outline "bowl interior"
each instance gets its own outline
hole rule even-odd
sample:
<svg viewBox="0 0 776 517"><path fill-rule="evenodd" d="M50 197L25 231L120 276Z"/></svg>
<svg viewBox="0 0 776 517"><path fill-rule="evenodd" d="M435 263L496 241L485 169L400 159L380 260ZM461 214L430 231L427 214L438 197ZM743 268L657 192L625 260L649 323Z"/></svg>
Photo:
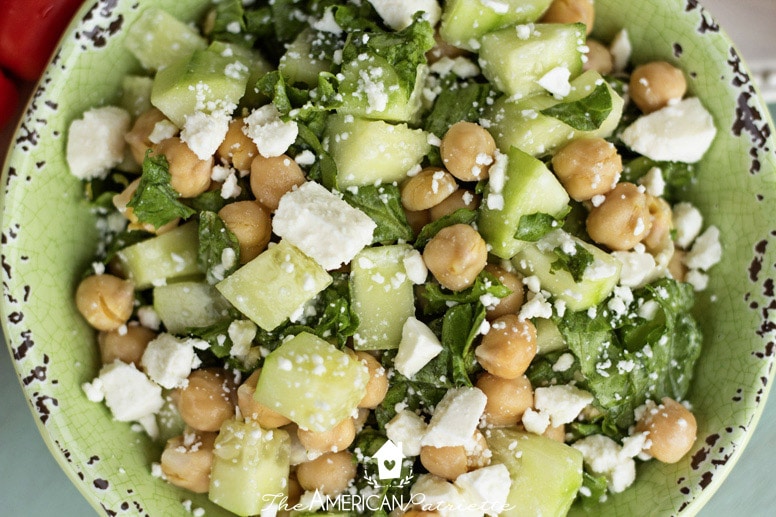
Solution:
<svg viewBox="0 0 776 517"><path fill-rule="evenodd" d="M99 361L93 333L76 313L71 299L76 283L93 255L99 235L78 181L69 174L64 159L67 126L86 109L115 101L122 76L140 67L123 47L124 32L142 8L143 2L90 1L81 9L33 97L16 137L5 168L2 217L3 327L16 369L43 436L67 474L96 509L109 512L129 511L152 515L184 514L182 503L188 501L213 516L227 514L202 497L181 491L150 475L150 464L158 460L159 449L130 425L113 422L106 407L88 401L79 386L94 377ZM596 36L606 42L623 27L637 45L632 56L635 63L658 58L678 63L688 74L690 88L712 113L719 131L713 147L700 165L700 178L691 199L706 215L706 222L720 227L724 261L713 268L708 289L699 297L698 314L705 336L705 347L689 399L698 416L699 438L692 452L678 465L641 464L635 486L595 510L596 515L651 515L696 512L726 476L752 432L764 404L772 374L773 330L769 320L773 306L774 228L768 217L776 212L774 185L776 166L768 114L729 39L710 16L693 0L597 0ZM155 4L187 19L197 20L207 0L157 0Z"/></svg>

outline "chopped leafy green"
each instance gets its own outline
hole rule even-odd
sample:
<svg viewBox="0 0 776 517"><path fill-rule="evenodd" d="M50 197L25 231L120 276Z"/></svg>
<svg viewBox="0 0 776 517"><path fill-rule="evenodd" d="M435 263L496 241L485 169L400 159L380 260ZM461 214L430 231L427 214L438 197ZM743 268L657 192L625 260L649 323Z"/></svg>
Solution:
<svg viewBox="0 0 776 517"><path fill-rule="evenodd" d="M127 174L119 171L112 171L104 178L95 178L88 181L85 185L85 193L87 198L94 206L109 209L113 208L113 197L125 190L131 181Z"/></svg>
<svg viewBox="0 0 776 517"><path fill-rule="evenodd" d="M426 315L442 314L451 306L457 304L478 303L485 294L501 298L511 294L511 290L500 282L495 276L486 271L482 271L475 280L474 284L469 288L454 292L443 288L439 284L428 282L420 289L418 295Z"/></svg>
<svg viewBox="0 0 776 517"><path fill-rule="evenodd" d="M462 304L451 307L445 314L443 321L441 342L444 348L450 351L450 368L454 385L459 386L465 385L472 386L471 376L479 369L474 354L473 343L478 335L486 313L485 306L480 303L474 304Z"/></svg>
<svg viewBox="0 0 776 517"><path fill-rule="evenodd" d="M343 193L344 200L365 213L378 225L373 235L373 243L380 243L385 244L412 240L413 232L407 221L404 209L401 203L401 196L399 188L395 185L388 184L386 185L370 185L346 189Z"/></svg>
<svg viewBox="0 0 776 517"><path fill-rule="evenodd" d="M562 226L564 216L559 218L550 214L537 212L532 214L523 215L519 220L517 229L513 238L530 242L536 242L552 231Z"/></svg>
<svg viewBox="0 0 776 517"><path fill-rule="evenodd" d="M606 476L594 476L586 471L584 471L583 476L582 489L579 490L578 497L583 508L590 510L599 507L601 500L606 496L607 492L608 482Z"/></svg>
<svg viewBox="0 0 776 517"><path fill-rule="evenodd" d="M254 32L249 32L245 16L245 12L242 0L222 0L214 4L213 27L210 33L210 37L215 40L229 42L249 47L251 47L256 40L257 36Z"/></svg>
<svg viewBox="0 0 776 517"><path fill-rule="evenodd" d="M588 266L594 262L595 258L592 253L585 248L580 243L575 243L574 252L570 253L565 250L560 246L553 249L553 252L558 258L551 264L550 271L564 270L569 272L574 280L578 282L581 281Z"/></svg>
<svg viewBox="0 0 776 517"><path fill-rule="evenodd" d="M462 84L453 83L449 85L443 84L441 92L436 98L431 111L425 121L424 129L442 138L449 128L454 124L460 121L466 121L475 122L479 120L483 108L487 106L487 102L493 90L490 84L477 83L473 81L468 81ZM446 84L451 82L450 78L445 80Z"/></svg>
<svg viewBox="0 0 776 517"><path fill-rule="evenodd" d="M134 214L140 222L150 224L158 228L178 218L187 219L197 212L178 200L180 196L172 187L170 182L171 178L168 162L165 156L148 154L145 158L143 164L143 172L137 189L127 206L133 209Z"/></svg>
<svg viewBox="0 0 776 517"><path fill-rule="evenodd" d="M215 212L204 211L199 214L198 233L199 240L198 261L200 268L206 272L207 283L214 284L220 281L233 272L239 267L240 249L238 239L226 226L223 220Z"/></svg>
<svg viewBox="0 0 776 517"><path fill-rule="evenodd" d="M635 183L641 178L654 168L659 169L662 177L665 182L665 190L663 196L669 203L675 203L683 199L687 191L695 182L697 178L697 168L692 164L678 162L656 161L650 159L646 157L638 157L624 165L621 181L627 181Z"/></svg>
<svg viewBox="0 0 776 517"><path fill-rule="evenodd" d="M613 107L611 94L607 85L602 82L587 96L576 101L560 103L542 110L540 114L555 118L577 130L584 131L593 131L599 128L609 115Z"/></svg>
<svg viewBox="0 0 776 517"><path fill-rule="evenodd" d="M454 212L443 217L424 226L419 233L414 243L414 247L419 249L422 248L443 228L457 224L472 224L477 218L477 212L466 208L460 208Z"/></svg>

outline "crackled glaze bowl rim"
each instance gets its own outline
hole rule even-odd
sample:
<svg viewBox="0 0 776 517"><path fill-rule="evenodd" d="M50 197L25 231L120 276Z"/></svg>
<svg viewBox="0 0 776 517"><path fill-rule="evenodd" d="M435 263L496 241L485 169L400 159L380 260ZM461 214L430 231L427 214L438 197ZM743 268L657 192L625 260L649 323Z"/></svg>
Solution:
<svg viewBox="0 0 776 517"><path fill-rule="evenodd" d="M181 491L150 475L150 464L158 459L159 448L129 425L113 422L104 406L87 402L80 388L99 368L93 333L76 314L71 297L81 271L89 264L98 234L78 182L68 174L63 157L67 123L89 107L114 102L121 75L137 67L121 48L123 32L145 3L114 0L88 1L76 16L52 62L33 95L3 170L2 252L3 276L3 327L13 363L44 440L70 479L98 511L112 515L127 512L155 515L186 514L190 508L204 508L209 516L226 514L203 497ZM773 375L773 271L776 258L769 216L776 212L776 161L767 108L759 98L740 56L712 16L694 0L635 1L597 0L598 16L595 35L606 42L623 26L634 40L647 41L634 49L635 63L658 58L676 62L687 71L691 91L700 96L713 115L720 131L714 146L700 166L703 172L691 199L706 214L707 222L719 226L726 257L712 272L708 289L699 297L698 312L708 344L696 373L697 381L689 397L699 417L699 439L691 453L678 465L641 464L637 484L595 510L596 515L696 514L734 465L759 419ZM159 0L154 3L188 19L196 20L207 0ZM646 26L655 31L647 39Z"/></svg>

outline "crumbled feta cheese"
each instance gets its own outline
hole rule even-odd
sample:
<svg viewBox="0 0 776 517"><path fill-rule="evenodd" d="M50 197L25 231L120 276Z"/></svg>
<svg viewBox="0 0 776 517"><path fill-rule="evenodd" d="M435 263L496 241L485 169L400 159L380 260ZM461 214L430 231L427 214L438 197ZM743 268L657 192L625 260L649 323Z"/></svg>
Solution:
<svg viewBox="0 0 776 517"><path fill-rule="evenodd" d="M519 316L520 320L539 318L546 319L551 318L553 314L553 307L542 292L530 293L528 299L520 309Z"/></svg>
<svg viewBox="0 0 776 517"><path fill-rule="evenodd" d="M676 233L675 242L680 248L687 249L699 234L703 224L703 218L701 212L694 206L688 202L681 202L672 207L672 220Z"/></svg>
<svg viewBox="0 0 776 517"><path fill-rule="evenodd" d="M532 408L527 408L523 414L522 419L522 423L524 427L528 432L540 435L544 433L550 424L550 418L548 414L536 411Z"/></svg>
<svg viewBox="0 0 776 517"><path fill-rule="evenodd" d="M639 184L645 187L647 193L656 197L662 197L665 191L666 183L664 177L663 179L662 170L658 167L652 167L643 177L639 179Z"/></svg>
<svg viewBox="0 0 776 517"><path fill-rule="evenodd" d="M298 127L295 121L284 122L281 118L280 113L273 104L268 104L253 111L245 120L246 124L243 128L243 132L254 141L261 155L265 157L275 157L284 154L295 141L298 134Z"/></svg>
<svg viewBox="0 0 776 517"><path fill-rule="evenodd" d="M567 371L572 367L575 360L573 354L566 352L559 356L555 363L554 363L551 370L558 372L563 372Z"/></svg>
<svg viewBox="0 0 776 517"><path fill-rule="evenodd" d="M257 331L257 327L255 323L249 320L235 320L230 323L227 333L232 342L232 346L230 350L230 356L242 359L248 356L252 343Z"/></svg>
<svg viewBox="0 0 776 517"><path fill-rule="evenodd" d="M201 111L198 111L190 115L186 115L180 138L197 156L201 160L206 160L212 157L225 137L229 127L230 117L220 111L208 114Z"/></svg>
<svg viewBox="0 0 776 517"><path fill-rule="evenodd" d="M456 478L453 484L460 489L464 496L470 503L470 507L482 512L486 515L496 516L502 513L506 507L511 485L510 473L504 464L499 463L483 467L461 475Z"/></svg>
<svg viewBox="0 0 776 517"><path fill-rule="evenodd" d="M151 143L157 144L165 140L173 137L178 133L179 129L174 123L167 119L165 119L156 123L148 138Z"/></svg>
<svg viewBox="0 0 776 517"><path fill-rule="evenodd" d="M408 278L416 285L421 285L425 283L428 275L428 270L420 252L413 249L406 254L403 260L403 264Z"/></svg>
<svg viewBox="0 0 776 517"><path fill-rule="evenodd" d="M93 381L87 389L91 397L96 397L96 390L102 391L106 406L110 409L115 419L123 422L138 421L142 418L153 415L161 408L164 403L162 396L162 388L151 380L146 374L136 368L134 364L128 364L117 359L112 363L102 366L97 379Z"/></svg>
<svg viewBox="0 0 776 517"><path fill-rule="evenodd" d="M373 232L376 226L373 220L363 212L353 207L317 182L306 182L298 188L287 193L281 198L272 222L273 232L298 248L329 271L351 261L360 250L371 243Z"/></svg>
<svg viewBox="0 0 776 517"><path fill-rule="evenodd" d="M443 348L437 337L426 324L414 317L409 317L405 322L402 328L402 336L395 359L396 370L406 377L411 378L424 366L441 352Z"/></svg>
<svg viewBox="0 0 776 517"><path fill-rule="evenodd" d="M424 18L430 23L433 28L440 19L441 15L441 9L437 0L414 0L412 3L405 0L368 0L386 24L391 28L395 30L402 30L410 25L414 14L419 11L424 12Z"/></svg>
<svg viewBox="0 0 776 517"><path fill-rule="evenodd" d="M582 410L588 405L593 402L594 398L590 393L570 385L555 385L557 386L541 387L536 389L534 393L534 405L537 411L547 414L553 427L572 422L576 419Z"/></svg>
<svg viewBox="0 0 776 517"><path fill-rule="evenodd" d="M411 489L411 500L419 502L419 506L426 511L436 511L441 517L472 517L471 508L468 500L462 491L452 483L440 477L430 474L420 474Z"/></svg>
<svg viewBox="0 0 776 517"><path fill-rule="evenodd" d="M477 388L471 387L461 387L448 390L442 399L437 405L429 423L427 431L420 444L435 447L458 446L469 447L474 440L474 435L488 399L483 392Z"/></svg>
<svg viewBox="0 0 776 517"><path fill-rule="evenodd" d="M569 69L565 67L555 67L548 72L537 81L540 86L541 86L555 97L561 99L569 95L571 91L571 85L569 81L571 74Z"/></svg>
<svg viewBox="0 0 776 517"><path fill-rule="evenodd" d="M593 474L607 477L608 488L614 493L621 492L631 485L635 479L635 464L633 457L640 453L639 444L644 445L644 437L634 437L632 441L628 441L625 448L610 438L604 435L591 435L575 442L571 445L581 452L585 463Z"/></svg>
<svg viewBox="0 0 776 517"><path fill-rule="evenodd" d="M126 144L124 137L129 130L131 117L126 110L113 106L107 106L87 110L81 119L74 120L69 127L66 151L66 158L71 174L80 179L85 180L104 177L111 168L119 164L124 158L124 152Z"/></svg>
<svg viewBox="0 0 776 517"><path fill-rule="evenodd" d="M614 37L611 41L609 49L612 56L613 64L613 68L615 72L623 72L627 67L631 58L632 48L628 33L626 29L621 29Z"/></svg>
<svg viewBox="0 0 776 517"><path fill-rule="evenodd" d="M343 30L336 21L334 15L334 8L327 8L324 13L323 17L320 19L315 21L311 24L312 28L322 32L330 33L334 35L338 35L342 34Z"/></svg>
<svg viewBox="0 0 776 517"><path fill-rule="evenodd" d="M427 429L427 424L420 416L413 412L408 410L402 410L395 415L385 426L387 436L396 446L401 446L402 452L405 457L419 456L421 449L421 440Z"/></svg>
<svg viewBox="0 0 776 517"><path fill-rule="evenodd" d="M633 251L616 251L611 253L614 257L618 259L622 265L620 276L620 284L628 287L635 288L641 287L647 283L652 277L657 265L654 257L649 253Z"/></svg>
<svg viewBox="0 0 776 517"><path fill-rule="evenodd" d="M720 234L717 226L710 226L700 236L696 238L690 250L685 256L683 261L688 268L706 271L721 260L722 252L722 248L719 239Z"/></svg>
<svg viewBox="0 0 776 517"><path fill-rule="evenodd" d="M716 129L712 116L701 103L699 99L692 97L667 106L652 113L640 117L623 132L621 139L631 149L647 157L657 161L675 161L689 163L694 163L700 160L709 148L716 134Z"/></svg>
<svg viewBox="0 0 776 517"><path fill-rule="evenodd" d="M242 193L242 189L238 183L238 179L236 171L232 169L229 174L223 181L220 194L223 199L229 199L238 197Z"/></svg>
<svg viewBox="0 0 776 517"><path fill-rule="evenodd" d="M147 374L154 382L167 389L172 389L186 386L188 377L193 369L200 365L200 361L194 351L196 339L179 338L169 333L162 333L149 342L141 359L141 364Z"/></svg>
<svg viewBox="0 0 776 517"><path fill-rule="evenodd" d="M686 273L685 278L686 282L693 286L694 291L699 292L705 290L708 286L709 277L705 274L700 271L695 269L691 269Z"/></svg>
<svg viewBox="0 0 776 517"><path fill-rule="evenodd" d="M430 66L430 72L443 77L451 72L460 78L464 79L474 77L480 74L480 69L478 65L469 59L462 56L458 56L454 58L443 56Z"/></svg>

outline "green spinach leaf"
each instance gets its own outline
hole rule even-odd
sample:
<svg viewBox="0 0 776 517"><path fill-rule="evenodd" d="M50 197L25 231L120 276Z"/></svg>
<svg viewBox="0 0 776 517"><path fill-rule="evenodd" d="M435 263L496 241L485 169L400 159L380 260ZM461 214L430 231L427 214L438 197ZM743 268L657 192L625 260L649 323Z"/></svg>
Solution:
<svg viewBox="0 0 776 517"><path fill-rule="evenodd" d="M555 118L577 130L584 131L593 131L599 128L608 117L612 109L612 98L608 86L602 82L587 96L576 101L560 103L540 111L544 115Z"/></svg>
<svg viewBox="0 0 776 517"><path fill-rule="evenodd" d="M138 187L127 206L133 209L134 214L140 222L150 224L158 228L178 218L186 219L195 214L194 210L179 201L180 194L174 190L170 183L171 179L168 162L165 156L146 154L143 164L143 170Z"/></svg>

